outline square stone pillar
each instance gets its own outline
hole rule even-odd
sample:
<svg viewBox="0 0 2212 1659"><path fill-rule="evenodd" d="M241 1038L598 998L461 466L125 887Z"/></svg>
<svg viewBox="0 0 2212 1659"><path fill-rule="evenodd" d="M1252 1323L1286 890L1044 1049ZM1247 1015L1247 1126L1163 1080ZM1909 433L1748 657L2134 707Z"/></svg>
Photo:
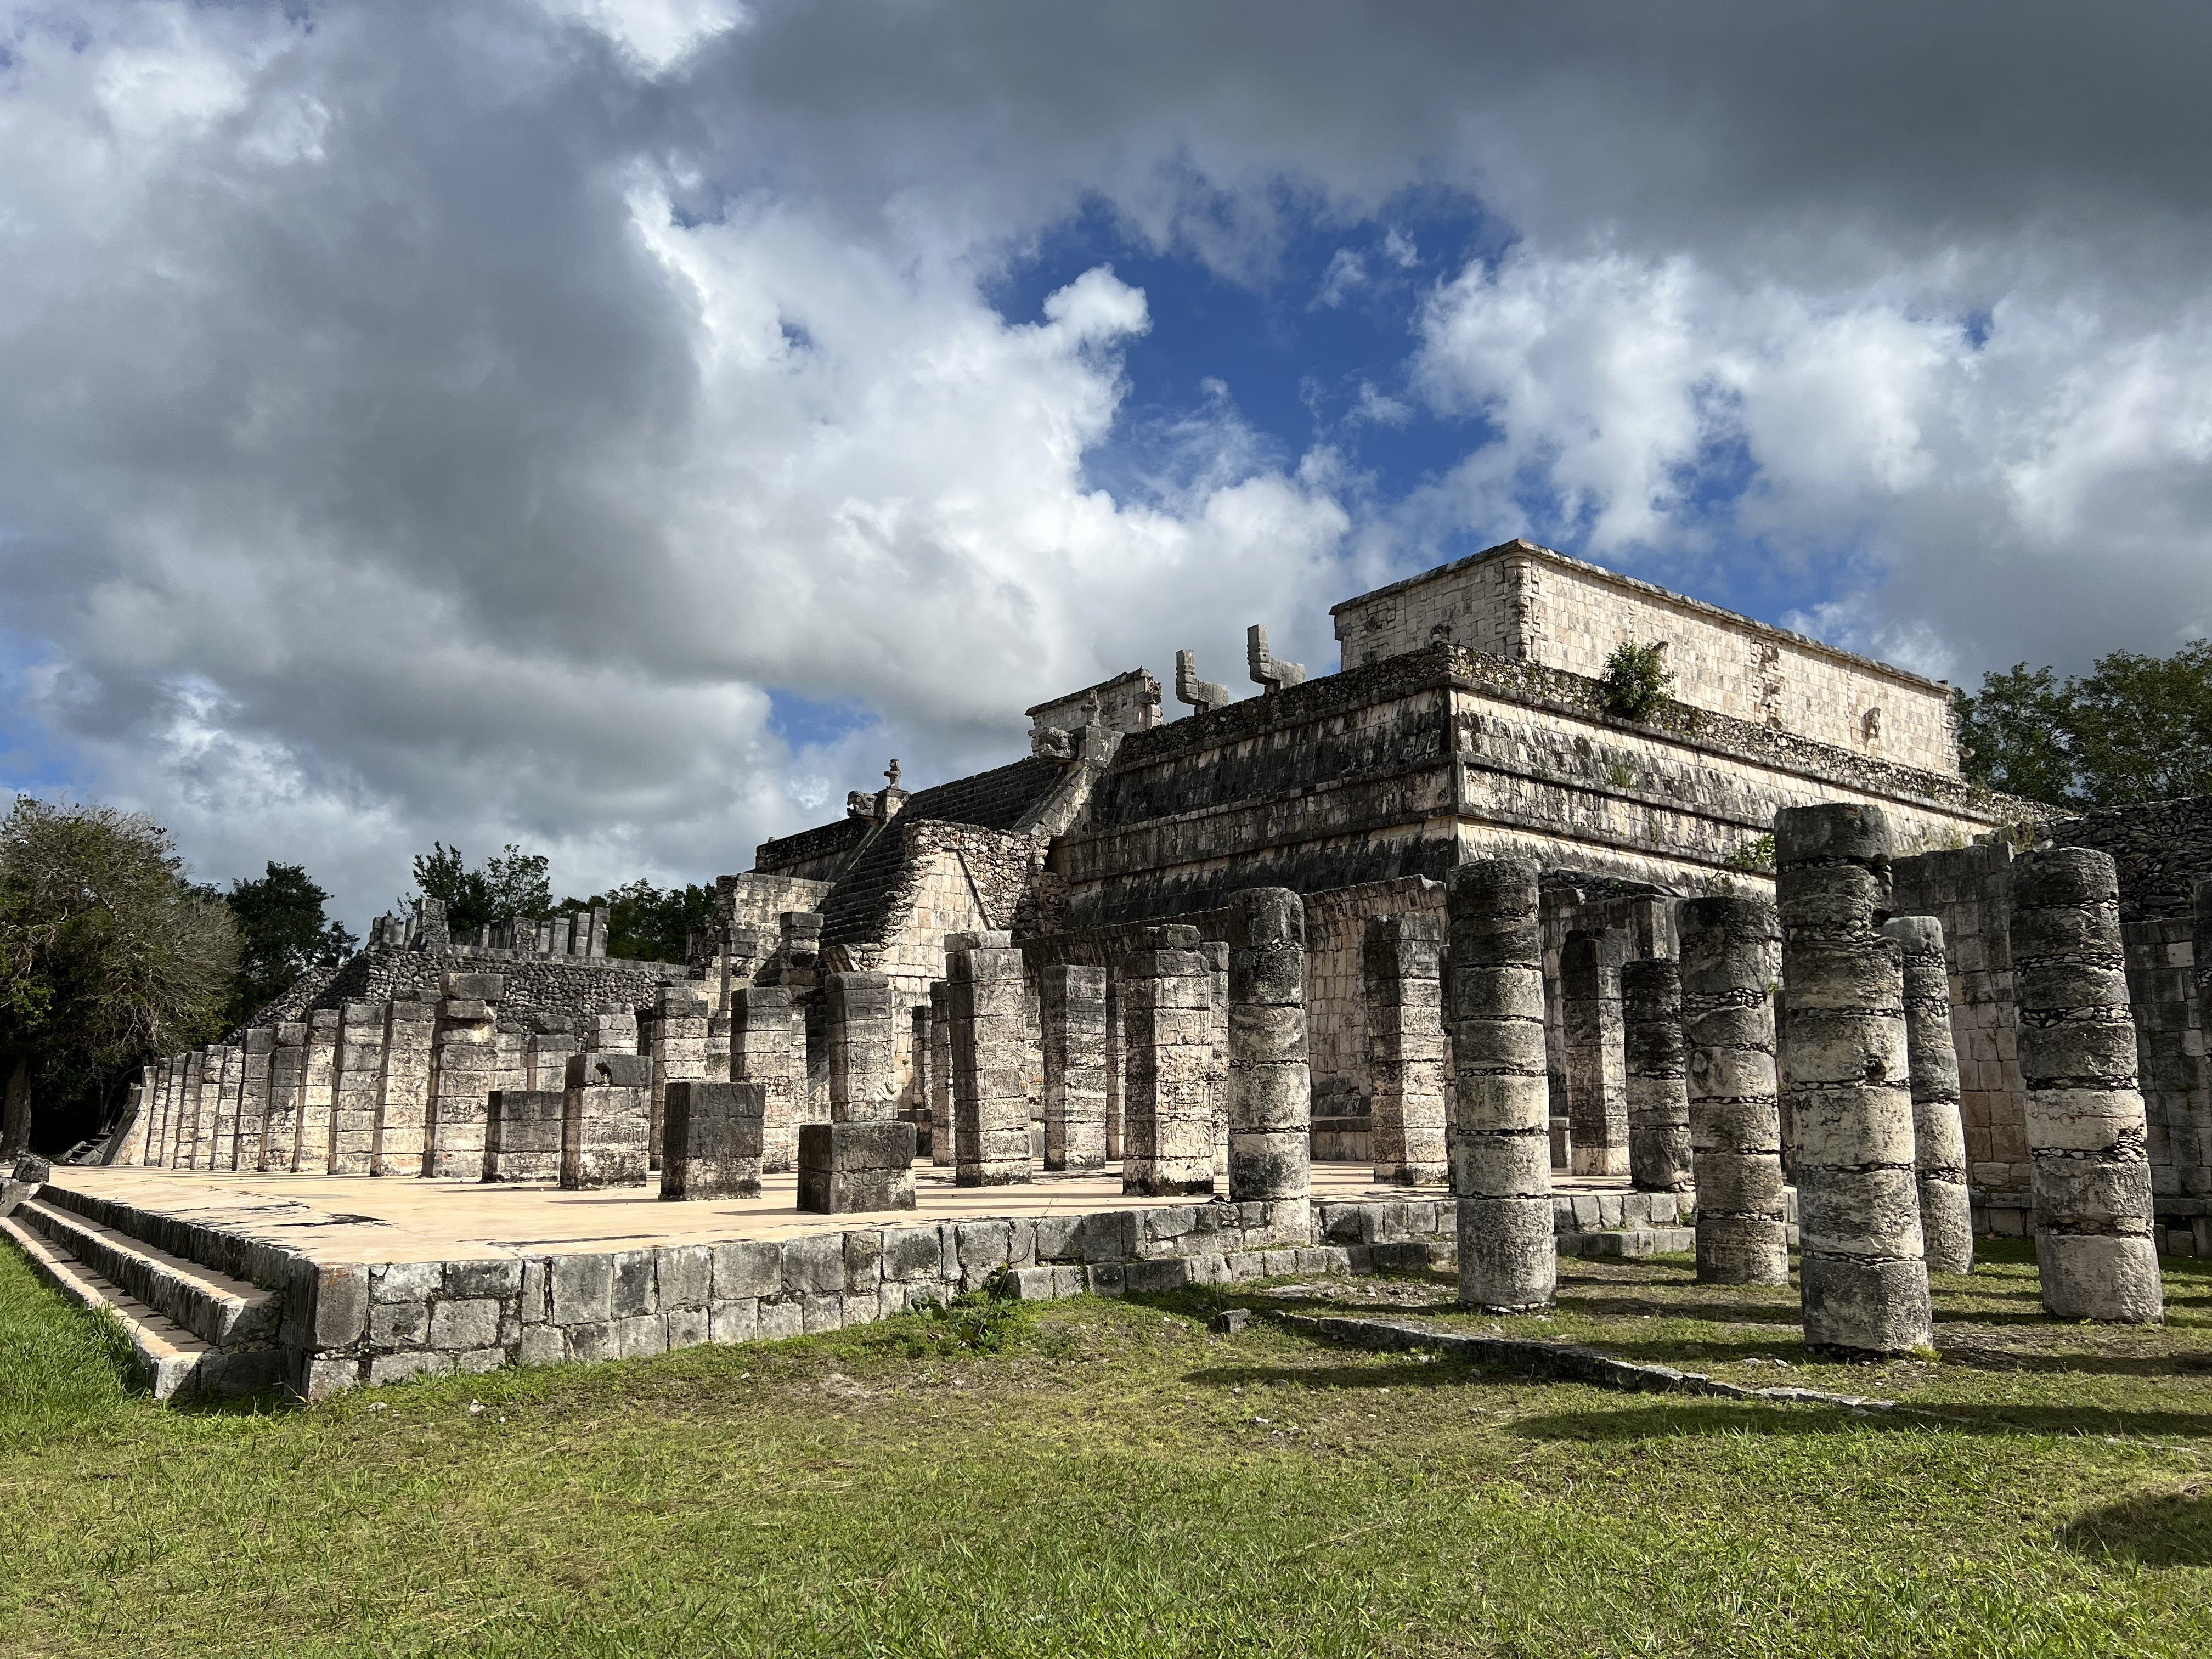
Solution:
<svg viewBox="0 0 2212 1659"><path fill-rule="evenodd" d="M760 1084L678 1079L669 1084L665 1101L660 1197L671 1200L756 1198L761 1195L762 1126L766 1089Z"/></svg>
<svg viewBox="0 0 2212 1659"><path fill-rule="evenodd" d="M900 1115L917 1124L919 1133L917 1156L931 1156L933 1161L936 1127L930 1110L930 1075L931 1012L927 1002L917 1002L910 1010L910 1107L902 1109Z"/></svg>
<svg viewBox="0 0 2212 1659"><path fill-rule="evenodd" d="M275 1030L267 1027L249 1028L242 1036L241 1084L237 1141L232 1168L244 1172L258 1170L270 1109L271 1060L275 1044Z"/></svg>
<svg viewBox="0 0 2212 1659"><path fill-rule="evenodd" d="M1228 1170L1229 984L1228 976L1228 945L1223 941L1206 941L1200 946L1207 963L1209 988L1209 1027L1212 1042L1206 1082L1216 1190L1223 1190Z"/></svg>
<svg viewBox="0 0 2212 1659"><path fill-rule="evenodd" d="M296 1173L327 1173L342 1015L339 1009L314 1009L308 1012L302 1092L292 1166Z"/></svg>
<svg viewBox="0 0 2212 1659"><path fill-rule="evenodd" d="M1133 1195L1161 1196L1212 1192L1215 1189L1211 1082L1213 1064L1211 970L1196 928L1184 924L1145 928L1121 966L1126 1060L1123 1191Z"/></svg>
<svg viewBox="0 0 2212 1659"><path fill-rule="evenodd" d="M955 933L945 939L951 1020L951 1063L956 1135L956 1185L975 1186L1025 1182L1032 1179L1025 1068L1024 981L1022 957L1006 932Z"/></svg>
<svg viewBox="0 0 2212 1659"><path fill-rule="evenodd" d="M420 1170L424 1177L481 1179L488 1100L495 1058L496 1004L505 990L502 975L448 971L434 1029L432 1084L427 1143Z"/></svg>
<svg viewBox="0 0 2212 1659"><path fill-rule="evenodd" d="M835 1122L869 1122L890 1121L896 1115L895 1061L896 1034L889 978L880 973L842 972L829 975L826 984L830 1113Z"/></svg>
<svg viewBox="0 0 2212 1659"><path fill-rule="evenodd" d="M242 1090L242 1051L238 1045L226 1044L220 1047L222 1060L214 1130L207 1167L211 1170L229 1170L235 1168L236 1139Z"/></svg>
<svg viewBox="0 0 2212 1659"><path fill-rule="evenodd" d="M707 998L690 986L664 987L656 1001L652 1037L653 1085L649 1128L651 1167L660 1167L665 1091L670 1082L704 1080L709 1006Z"/></svg>
<svg viewBox="0 0 2212 1659"><path fill-rule="evenodd" d="M1388 1184L1436 1184L1447 1178L1445 1082L1441 971L1443 927L1441 916L1411 914L1370 915L1364 924L1362 976L1370 1083L1370 1151L1375 1181Z"/></svg>
<svg viewBox="0 0 2212 1659"><path fill-rule="evenodd" d="M144 1163L149 1166L161 1166L167 1161L167 1127L171 1111L173 1060L167 1056L156 1061L152 1068L153 1079Z"/></svg>
<svg viewBox="0 0 2212 1659"><path fill-rule="evenodd" d="M435 1013L435 1005L412 996L395 999L387 1006L383 1072L378 1099L371 1170L375 1175L415 1176L422 1172L426 1146Z"/></svg>
<svg viewBox="0 0 2212 1659"><path fill-rule="evenodd" d="M711 1014L708 1018L704 1074L705 1081L731 1081L732 1022L726 1011Z"/></svg>
<svg viewBox="0 0 2212 1659"><path fill-rule="evenodd" d="M496 1018L493 1047L493 1066L489 1089L495 1091L520 1091L526 1085L526 1045L528 1035L520 1021L507 1013Z"/></svg>
<svg viewBox="0 0 2212 1659"><path fill-rule="evenodd" d="M493 1091L487 1101L486 1141L481 1178L486 1182L557 1182L560 1176L565 1089Z"/></svg>
<svg viewBox="0 0 2212 1659"><path fill-rule="evenodd" d="M732 1006L732 1080L763 1085L763 1171L777 1172L794 1168L798 1124L805 1087L804 1039L788 988L757 986L733 992Z"/></svg>
<svg viewBox="0 0 2212 1659"><path fill-rule="evenodd" d="M907 1121L893 1120L802 1125L799 1133L799 1210L827 1214L913 1209L915 1206L912 1165L918 1143L915 1126Z"/></svg>
<svg viewBox="0 0 2212 1659"><path fill-rule="evenodd" d="M639 1054L639 1023L634 1010L614 1006L582 1017L579 1024L577 1052Z"/></svg>
<svg viewBox="0 0 2212 1659"><path fill-rule="evenodd" d="M1110 967L1107 971L1105 999L1106 1021L1106 1044L1104 1053L1104 1139L1109 1163L1120 1162L1124 1155L1125 1049L1121 983Z"/></svg>
<svg viewBox="0 0 2212 1659"><path fill-rule="evenodd" d="M956 1127L952 1108L951 1065L951 993L949 982L939 980L929 986L930 1012L929 1106L932 1127L931 1157L934 1166L949 1168L956 1166Z"/></svg>
<svg viewBox="0 0 2212 1659"><path fill-rule="evenodd" d="M1611 942L1601 933L1571 933L1562 951L1559 969L1564 1075L1571 1138L1571 1168L1574 1174L1613 1176L1630 1174L1630 1162L1624 1042L1618 961L1610 954Z"/></svg>
<svg viewBox="0 0 2212 1659"><path fill-rule="evenodd" d="M331 1175L368 1175L372 1169L379 1089L382 1074L383 1048L387 1017L386 1003L350 1000L343 1006L334 1083L333 1107L326 1169Z"/></svg>
<svg viewBox="0 0 2212 1659"><path fill-rule="evenodd" d="M199 1099L204 1061L204 1049L196 1048L179 1057L178 1100L171 1167L186 1170L192 1167L197 1141Z"/></svg>
<svg viewBox="0 0 2212 1659"><path fill-rule="evenodd" d="M647 1103L651 1078L650 1058L632 1054L586 1052L571 1057L567 1067L563 1104L559 1184L565 1190L647 1185L649 1127Z"/></svg>
<svg viewBox="0 0 2212 1659"><path fill-rule="evenodd" d="M574 1030L560 1029L526 1034L523 1048L523 1090L529 1091L562 1093L565 1087L567 1058L580 1050Z"/></svg>
<svg viewBox="0 0 2212 1659"><path fill-rule="evenodd" d="M270 1103L258 1169L266 1171L289 1171L293 1166L302 1085L308 1024L303 1020L280 1023L275 1029L275 1043L270 1060Z"/></svg>
<svg viewBox="0 0 2212 1659"><path fill-rule="evenodd" d="M1233 1202L1301 1202L1310 1198L1311 1090L1306 1029L1304 904L1296 892L1278 887L1243 890L1230 896L1227 951L1229 966L1228 1189Z"/></svg>
<svg viewBox="0 0 2212 1659"><path fill-rule="evenodd" d="M1043 969L1040 977L1043 1069L1044 1167L1048 1170L1103 1169L1106 1161L1105 1132L1106 974L1102 968L1054 963Z"/></svg>

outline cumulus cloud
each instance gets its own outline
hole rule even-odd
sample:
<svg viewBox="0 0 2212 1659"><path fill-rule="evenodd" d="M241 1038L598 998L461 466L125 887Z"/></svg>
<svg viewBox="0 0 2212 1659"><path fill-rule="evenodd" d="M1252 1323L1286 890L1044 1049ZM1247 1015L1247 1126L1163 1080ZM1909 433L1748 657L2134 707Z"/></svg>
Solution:
<svg viewBox="0 0 2212 1659"><path fill-rule="evenodd" d="M2201 281L2212 213L2192 77L2212 25L2199 7L2140 7L2123 31L2070 8L1696 4L1571 14L1451 5L1379 14L1313 3L1049 8L852 0L493 0L216 7L150 3L0 11L0 573L17 709L82 787L161 814L210 876L301 860L365 918L431 838L541 847L566 887L742 868L756 840L814 820L898 751L915 782L1016 754L1024 704L1192 644L1212 677L1233 680L1243 623L1267 619L1282 651L1328 663L1326 604L1432 553L1528 531L1686 586L1731 558L1825 561L1834 579L1799 621L1920 665L2081 658L2115 642L2155 649L2212 623L2205 538L2212 319ZM1135 417L1128 365L1157 317L1155 297L1102 257L1027 315L1001 314L994 285L1086 204L1139 249L1263 290L1301 236L1343 251L1291 303L1341 317L1389 289L1407 308L1401 357L1364 365L1340 436L1455 444L1421 488L1382 500L1356 458L1260 429L1231 386ZM1503 228L1472 256L1392 217L1408 191L1443 198Z"/></svg>

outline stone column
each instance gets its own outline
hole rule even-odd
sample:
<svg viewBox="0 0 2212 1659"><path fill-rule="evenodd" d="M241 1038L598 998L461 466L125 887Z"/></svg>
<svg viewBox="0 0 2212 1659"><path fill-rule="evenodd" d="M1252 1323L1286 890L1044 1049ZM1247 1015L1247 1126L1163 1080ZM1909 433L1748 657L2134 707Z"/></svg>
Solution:
<svg viewBox="0 0 2212 1659"><path fill-rule="evenodd" d="M529 1091L561 1093L564 1091L567 1058L580 1049L574 1030L552 1029L532 1033L526 1038L523 1057L524 1067L523 1088Z"/></svg>
<svg viewBox="0 0 2212 1659"><path fill-rule="evenodd" d="M224 1044L218 1047L221 1060L213 1133L204 1167L213 1170L229 1170L234 1168L242 1082L242 1051L238 1045Z"/></svg>
<svg viewBox="0 0 2212 1659"><path fill-rule="evenodd" d="M662 1126L666 1085L677 1080L700 1080L704 1079L709 1003L701 993L689 985L664 987L657 999L652 1038L653 1088L651 1105L649 1164L659 1168L662 1153Z"/></svg>
<svg viewBox="0 0 2212 1659"><path fill-rule="evenodd" d="M495 1020L489 1089L496 1091L520 1091L526 1085L526 1063L525 1056L526 1031L520 1019L503 1014Z"/></svg>
<svg viewBox="0 0 2212 1659"><path fill-rule="evenodd" d="M1205 941L1200 945L1208 969L1211 1051L1206 1079L1213 1152L1213 1170L1217 1191L1222 1191L1227 1171L1228 1013L1227 945L1221 941Z"/></svg>
<svg viewBox="0 0 2212 1659"><path fill-rule="evenodd" d="M565 1061L562 1089L495 1090L488 1097L485 1148L481 1180L487 1182L557 1181L560 1174L565 1089Z"/></svg>
<svg viewBox="0 0 2212 1659"><path fill-rule="evenodd" d="M1696 1213L1697 1276L1700 1282L1784 1285L1790 1281L1772 1006L1769 997L1770 960L1779 933L1773 907L1764 899L1723 895L1683 900L1677 908L1681 993Z"/></svg>
<svg viewBox="0 0 2212 1659"><path fill-rule="evenodd" d="M423 1177L481 1180L488 1100L495 1059L495 1005L505 991L502 975L450 970L446 974L433 1031L432 1082L426 1146L419 1168Z"/></svg>
<svg viewBox="0 0 2212 1659"><path fill-rule="evenodd" d="M1960 1079L1952 1026L1949 978L1942 924L1934 917L1908 916L1892 919L1883 931L1899 942L1902 954L1903 983L1914 1130L1916 1186L1927 1262L1929 1271L1962 1274L1972 1271L1973 1251L1966 1159L1960 1104Z"/></svg>
<svg viewBox="0 0 2212 1659"><path fill-rule="evenodd" d="M1549 1085L1544 1036L1544 993L1537 867L1530 862L1482 860L1451 870L1446 895L1455 1098L1449 1153L1456 1206L1461 1303L1501 1312L1547 1307L1555 1296L1557 1273L1549 1158Z"/></svg>
<svg viewBox="0 0 2212 1659"><path fill-rule="evenodd" d="M283 1022L272 1029L273 1043L269 1063L268 1101L262 1139L255 1168L264 1171L289 1171L293 1166L307 1028L304 1020Z"/></svg>
<svg viewBox="0 0 2212 1659"><path fill-rule="evenodd" d="M2010 937L2020 1066L2027 1092L2027 1124L2033 1171L2039 1277L2045 1309L2062 1318L2138 1322L2163 1317L2162 1290L2154 1242L2146 1114L2138 1084L2136 1038L2124 976L2116 868L2110 854L2085 848L2057 848L2026 854L2014 865Z"/></svg>
<svg viewBox="0 0 2212 1659"><path fill-rule="evenodd" d="M1228 1194L1231 1201L1301 1202L1310 1198L1311 1085L1307 1048L1304 902L1295 892L1279 887L1242 890L1230 896L1228 932Z"/></svg>
<svg viewBox="0 0 2212 1659"><path fill-rule="evenodd" d="M1680 977L1677 964L1668 959L1626 962L1620 969L1623 1046L1632 1182L1639 1191L1689 1192L1692 1188L1692 1156L1686 1086L1686 1055L1682 1030Z"/></svg>
<svg viewBox="0 0 2212 1659"><path fill-rule="evenodd" d="M270 1110L271 1059L275 1044L275 1031L267 1026L246 1030L242 1037L240 1100L236 1146L231 1168L240 1171L258 1170Z"/></svg>
<svg viewBox="0 0 2212 1659"><path fill-rule="evenodd" d="M587 1052L571 1056L566 1070L558 1185L567 1191L621 1186L642 1186L647 1183L648 1112L651 1067L649 1057L635 1054Z"/></svg>
<svg viewBox="0 0 2212 1659"><path fill-rule="evenodd" d="M1370 1085L1370 1138L1374 1181L1390 1184L1434 1184L1445 1181L1448 1170L1441 969L1443 929L1442 917L1417 914L1370 915L1364 926L1362 976Z"/></svg>
<svg viewBox="0 0 2212 1659"><path fill-rule="evenodd" d="M896 1034L889 978L882 973L846 972L830 974L826 984L831 1120L836 1123L889 1121L896 1116Z"/></svg>
<svg viewBox="0 0 2212 1659"><path fill-rule="evenodd" d="M934 1163L934 1146L937 1126L930 1109L931 1059L931 1009L927 1000L915 1003L909 1011L910 1033L910 1092L913 1103L910 1109L902 1109L901 1115L921 1125L928 1125L930 1145L927 1150Z"/></svg>
<svg viewBox="0 0 2212 1659"><path fill-rule="evenodd" d="M1022 958L1006 932L973 932L949 935L945 942L951 1008L951 1067L956 1135L956 1185L975 1186L1028 1182L1032 1177L1025 1078L1024 983Z"/></svg>
<svg viewBox="0 0 2212 1659"><path fill-rule="evenodd" d="M382 1058L386 1016L385 1003L350 1000L343 1006L334 1076L332 1111L326 1169L332 1175L368 1175L372 1168L378 1092L382 1070Z"/></svg>
<svg viewBox="0 0 2212 1659"><path fill-rule="evenodd" d="M1044 1165L1048 1170L1085 1170L1103 1168L1106 1160L1104 1135L1106 1012L1104 969L1094 967L1053 963L1040 975L1043 1066Z"/></svg>
<svg viewBox="0 0 2212 1659"><path fill-rule="evenodd" d="M1125 1050L1121 983L1110 969L1108 972L1105 998L1106 1019L1104 1133L1107 1161L1121 1162L1124 1153L1124 1060Z"/></svg>
<svg viewBox="0 0 2212 1659"><path fill-rule="evenodd" d="M663 1155L659 1195L665 1200L694 1200L760 1197L761 1192L762 1115L766 1091L761 1084L678 1079L670 1082L665 1101Z"/></svg>
<svg viewBox="0 0 2212 1659"><path fill-rule="evenodd" d="M173 1166L181 1102L181 1057L173 1055L164 1059L159 1068L157 1142L151 1160L161 1167Z"/></svg>
<svg viewBox="0 0 2212 1659"><path fill-rule="evenodd" d="M1778 811L1775 821L1778 908L1783 934L1784 1080L1795 1123L1803 1328L1810 1347L1877 1357L1933 1348L1933 1321L1917 1191L1901 955L1898 941L1880 931L1891 905L1890 830L1881 808L1863 804L1827 803Z"/></svg>
<svg viewBox="0 0 2212 1659"><path fill-rule="evenodd" d="M148 1166L160 1166L167 1163L167 1129L172 1107L171 1091L174 1060L166 1056L154 1063L147 1136L143 1161Z"/></svg>
<svg viewBox="0 0 2212 1659"><path fill-rule="evenodd" d="M201 1093L205 1057L205 1048L196 1048L181 1056L179 1090L179 1108L177 1115L172 1167L181 1170L193 1169L198 1143Z"/></svg>
<svg viewBox="0 0 2212 1659"><path fill-rule="evenodd" d="M1570 1170L1574 1174L1609 1176L1631 1174L1619 971L1607 955L1607 942L1601 933L1573 933L1565 941L1560 963L1562 1057L1571 1138Z"/></svg>
<svg viewBox="0 0 2212 1659"><path fill-rule="evenodd" d="M1126 1064L1123 1191L1132 1195L1164 1196L1215 1190L1208 1090L1212 1058L1210 975L1196 928L1183 924L1145 928L1120 967Z"/></svg>
<svg viewBox="0 0 2212 1659"><path fill-rule="evenodd" d="M955 1115L953 1112L951 1073L951 987L947 981L937 981L929 985L930 1011L929 1105L932 1125L932 1163L938 1167L953 1167L957 1164Z"/></svg>
<svg viewBox="0 0 2212 1659"><path fill-rule="evenodd" d="M342 1012L337 1009L315 1009L308 1012L301 1105L296 1122L292 1169L300 1173L328 1173L329 1144L334 1098Z"/></svg>
<svg viewBox="0 0 2212 1659"><path fill-rule="evenodd" d="M418 1176L422 1172L426 1148L435 1006L416 996L397 997L387 1006L382 1072L377 1100L371 1172L379 1176Z"/></svg>
<svg viewBox="0 0 2212 1659"><path fill-rule="evenodd" d="M731 1081L732 1024L726 1011L709 1014L705 1048L705 1081Z"/></svg>
<svg viewBox="0 0 2212 1659"><path fill-rule="evenodd" d="M755 986L732 992L732 1067L733 1081L760 1083L764 1088L763 1168L765 1172L787 1171L794 1168L800 1103L805 1089L804 1048L789 989L778 986Z"/></svg>

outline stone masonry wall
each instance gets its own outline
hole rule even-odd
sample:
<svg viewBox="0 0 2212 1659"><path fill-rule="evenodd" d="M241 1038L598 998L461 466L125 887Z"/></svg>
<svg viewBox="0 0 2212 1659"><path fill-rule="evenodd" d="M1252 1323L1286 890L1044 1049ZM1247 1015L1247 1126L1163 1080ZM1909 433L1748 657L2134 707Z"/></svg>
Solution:
<svg viewBox="0 0 2212 1659"><path fill-rule="evenodd" d="M1958 764L1948 686L1523 543L1486 551L1334 607L1344 667L1355 667L1444 640L1494 655L1595 678L1620 643L1665 641L1677 698L1690 705L1940 772L1956 773Z"/></svg>

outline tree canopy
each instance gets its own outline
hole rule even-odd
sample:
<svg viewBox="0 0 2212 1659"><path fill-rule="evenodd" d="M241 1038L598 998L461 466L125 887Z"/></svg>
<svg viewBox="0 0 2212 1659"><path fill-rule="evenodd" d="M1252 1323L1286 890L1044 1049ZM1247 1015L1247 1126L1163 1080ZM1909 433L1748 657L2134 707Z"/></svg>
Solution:
<svg viewBox="0 0 2212 1659"><path fill-rule="evenodd" d="M188 882L167 832L144 817L100 805L60 805L20 795L0 828L0 1068L7 1078L4 1143L13 1152L27 1143L33 1095L88 1129L98 1122L100 1097L121 1074L151 1054L191 1046L221 1030L239 948L230 909L211 893Z"/></svg>
<svg viewBox="0 0 2212 1659"><path fill-rule="evenodd" d="M610 907L608 954L638 960L684 961L690 933L709 927L714 918L716 898L714 889L694 884L662 890L641 878L589 898L565 900L560 908L562 914L585 910L602 903Z"/></svg>
<svg viewBox="0 0 2212 1659"><path fill-rule="evenodd" d="M275 999L312 968L339 963L357 947L357 939L343 923L325 916L329 895L309 878L302 866L271 861L260 878L235 878L226 898L239 934L240 955L229 999L229 1020L240 1024Z"/></svg>
<svg viewBox="0 0 2212 1659"><path fill-rule="evenodd" d="M1978 694L1956 693L1963 770L1970 780L2029 799L2075 810L2212 793L2212 641L2197 640L2164 659L2120 650L2100 658L2090 675L2059 679L2052 669L2019 663L2008 672L1985 673Z"/></svg>
<svg viewBox="0 0 2212 1659"><path fill-rule="evenodd" d="M449 926L457 929L475 928L492 922L548 917L556 911L548 880L548 859L543 854L526 854L513 842L475 868L469 867L460 849L438 842L430 854L417 854L413 860L413 875L420 895L444 902Z"/></svg>

